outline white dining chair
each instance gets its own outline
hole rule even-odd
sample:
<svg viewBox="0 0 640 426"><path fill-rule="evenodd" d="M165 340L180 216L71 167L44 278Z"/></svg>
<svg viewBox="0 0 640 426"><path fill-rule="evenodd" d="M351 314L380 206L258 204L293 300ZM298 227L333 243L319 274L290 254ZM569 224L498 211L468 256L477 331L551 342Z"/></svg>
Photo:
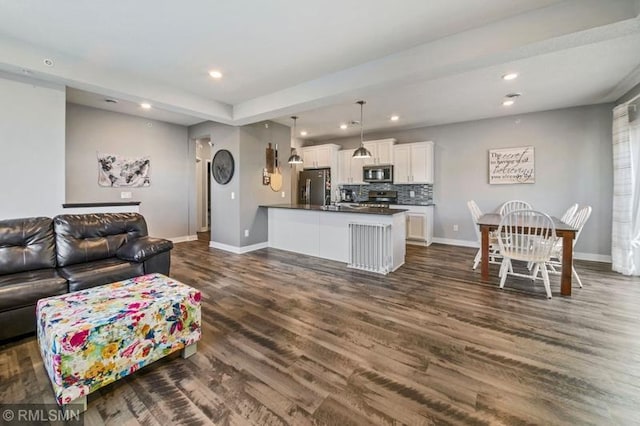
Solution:
<svg viewBox="0 0 640 426"><path fill-rule="evenodd" d="M531 210L515 210L503 216L498 229L497 236L500 253L503 257L500 272L500 289L504 288L507 276L512 275L535 280L535 276L513 272L512 260L531 262L535 267L535 271L541 270L547 298L552 298L548 271L544 264L551 259L551 252L554 245L547 242L556 240L555 227L551 218L544 213Z"/></svg>
<svg viewBox="0 0 640 426"><path fill-rule="evenodd" d="M577 203L575 203L565 211L565 212L561 217L561 221L568 224L571 221L575 214L579 206Z"/></svg>
<svg viewBox="0 0 640 426"><path fill-rule="evenodd" d="M592 206L586 206L575 213L570 221L564 223L567 223L577 230L576 235L573 241L573 245L574 247L580 236L582 231L592 212ZM563 265L561 261L563 250L562 240L558 239L554 245L551 254L551 258L545 265L551 274L560 274L559 268ZM583 286L581 280L574 267L572 264L572 274L581 289ZM533 271L536 276L538 271Z"/></svg>
<svg viewBox="0 0 640 426"><path fill-rule="evenodd" d="M569 224L576 212L579 206L577 203L575 203L567 209L560 219L563 222ZM559 246L561 250L562 240L559 238L554 244ZM527 266L530 271L535 267L530 261ZM536 280L538 273L538 269L533 270L533 276ZM552 252L552 256L554 254L555 248Z"/></svg>
<svg viewBox="0 0 640 426"><path fill-rule="evenodd" d="M481 245L474 259L473 270L475 270L481 261L482 257L481 238L481 233L478 225L477 224L479 218L483 214L476 202L474 200L470 200L467 204L471 214L478 243ZM489 263L500 264L500 262L496 259L500 257L496 238L493 232L489 236Z"/></svg>
<svg viewBox="0 0 640 426"><path fill-rule="evenodd" d="M524 201L518 200L511 200L506 202L501 206L499 211L500 215L504 216L514 211L521 210L532 210L532 206L528 203Z"/></svg>

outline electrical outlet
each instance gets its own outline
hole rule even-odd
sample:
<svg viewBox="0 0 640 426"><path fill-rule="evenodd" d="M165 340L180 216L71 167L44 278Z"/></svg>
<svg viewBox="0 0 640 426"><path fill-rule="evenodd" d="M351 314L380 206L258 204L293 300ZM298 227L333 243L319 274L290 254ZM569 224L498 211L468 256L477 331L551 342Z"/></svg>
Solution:
<svg viewBox="0 0 640 426"><path fill-rule="evenodd" d="M132 193L130 192L121 192L120 195L121 199L131 199L132 197Z"/></svg>
<svg viewBox="0 0 640 426"><path fill-rule="evenodd" d="M284 191L282 191L281 196L283 198L287 197L286 196Z"/></svg>
<svg viewBox="0 0 640 426"><path fill-rule="evenodd" d="M411 190L409 193L410 198L415 198L415 191Z"/></svg>
<svg viewBox="0 0 640 426"><path fill-rule="evenodd" d="M249 230L247 229L244 230L244 235L245 237L249 237Z"/></svg>
<svg viewBox="0 0 640 426"><path fill-rule="evenodd" d="M459 228L460 227L456 224L453 225L453 230L454 232L458 232Z"/></svg>
<svg viewBox="0 0 640 426"><path fill-rule="evenodd" d="M235 199L235 192L231 192L231 198L232 200Z"/></svg>

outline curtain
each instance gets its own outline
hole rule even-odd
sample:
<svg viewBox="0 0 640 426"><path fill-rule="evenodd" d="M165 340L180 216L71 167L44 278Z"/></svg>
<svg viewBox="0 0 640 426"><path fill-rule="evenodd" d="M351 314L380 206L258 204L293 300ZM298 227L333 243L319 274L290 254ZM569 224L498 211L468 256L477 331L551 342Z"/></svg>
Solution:
<svg viewBox="0 0 640 426"><path fill-rule="evenodd" d="M637 122L633 126L629 120L629 110L628 105L619 105L613 109L613 176L612 247L612 269L625 275L640 275L640 177L638 173L640 169L640 127Z"/></svg>
<svg viewBox="0 0 640 426"><path fill-rule="evenodd" d="M632 240L631 244L633 269L631 275L640 275L640 120L636 120L630 124L629 131L629 139L632 155L632 166L634 182L633 187L633 199L631 212L632 226Z"/></svg>

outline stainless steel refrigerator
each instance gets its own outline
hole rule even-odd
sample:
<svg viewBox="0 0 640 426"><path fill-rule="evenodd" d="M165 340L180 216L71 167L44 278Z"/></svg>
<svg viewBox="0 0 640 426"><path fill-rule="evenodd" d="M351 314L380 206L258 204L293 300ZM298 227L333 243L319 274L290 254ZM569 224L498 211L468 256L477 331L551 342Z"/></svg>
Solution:
<svg viewBox="0 0 640 426"><path fill-rule="evenodd" d="M313 170L304 170L299 173L298 188L298 204L327 205L331 203L331 182L330 169L315 169Z"/></svg>

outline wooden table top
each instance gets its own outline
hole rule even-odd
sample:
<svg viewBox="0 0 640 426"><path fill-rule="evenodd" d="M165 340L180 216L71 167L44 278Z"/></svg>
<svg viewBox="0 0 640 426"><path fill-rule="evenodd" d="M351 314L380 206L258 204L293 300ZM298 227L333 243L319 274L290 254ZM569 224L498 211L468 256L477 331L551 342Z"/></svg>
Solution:
<svg viewBox="0 0 640 426"><path fill-rule="evenodd" d="M502 217L500 214L494 213L489 213L487 214L483 214L478 220L477 224L481 226L488 226L498 228L500 224ZM551 218L554 224L556 231L572 231L576 233L577 229L563 222L557 217L551 216Z"/></svg>

